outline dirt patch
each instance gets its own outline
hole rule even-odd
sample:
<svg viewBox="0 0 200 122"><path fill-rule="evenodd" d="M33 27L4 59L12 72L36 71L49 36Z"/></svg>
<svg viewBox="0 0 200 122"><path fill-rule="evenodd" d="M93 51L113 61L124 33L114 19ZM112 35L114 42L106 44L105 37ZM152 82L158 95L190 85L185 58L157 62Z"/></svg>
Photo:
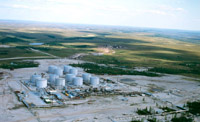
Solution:
<svg viewBox="0 0 200 122"><path fill-rule="evenodd" d="M122 79L119 81L126 82L131 82L135 80L128 78L124 78L126 79Z"/></svg>
<svg viewBox="0 0 200 122"><path fill-rule="evenodd" d="M98 52L105 54L112 54L116 52L113 50L114 49L104 47L100 47L96 49Z"/></svg>
<svg viewBox="0 0 200 122"><path fill-rule="evenodd" d="M156 86L157 85L152 84L148 84L149 88L148 91L152 93L159 92L165 91L164 90L164 88Z"/></svg>
<svg viewBox="0 0 200 122"><path fill-rule="evenodd" d="M11 110L14 110L19 109L25 107L23 104L20 104L16 105L14 107L10 108L7 109Z"/></svg>
<svg viewBox="0 0 200 122"><path fill-rule="evenodd" d="M0 80L4 79L3 78L4 73L2 72L0 72Z"/></svg>
<svg viewBox="0 0 200 122"><path fill-rule="evenodd" d="M120 82L131 86L137 86L138 85L135 81L135 80L128 78L123 78L125 79L121 79Z"/></svg>

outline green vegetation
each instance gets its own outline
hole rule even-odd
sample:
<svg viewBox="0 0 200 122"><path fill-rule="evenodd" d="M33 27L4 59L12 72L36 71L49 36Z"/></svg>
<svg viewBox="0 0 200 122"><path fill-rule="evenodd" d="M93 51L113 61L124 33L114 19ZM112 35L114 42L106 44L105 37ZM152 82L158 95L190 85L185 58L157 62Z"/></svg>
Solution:
<svg viewBox="0 0 200 122"><path fill-rule="evenodd" d="M12 47L8 48L0 48L0 58L6 58L21 57L28 57L41 56L45 56L45 55L38 53L32 51L25 47Z"/></svg>
<svg viewBox="0 0 200 122"><path fill-rule="evenodd" d="M151 118L146 120L148 120L148 122L155 122L159 121L155 118Z"/></svg>
<svg viewBox="0 0 200 122"><path fill-rule="evenodd" d="M4 44L13 43L25 43L27 41L22 40L22 39L10 37L7 37L2 39L1 38L0 43Z"/></svg>
<svg viewBox="0 0 200 122"><path fill-rule="evenodd" d="M117 68L109 66L104 66L91 63L85 63L81 64L69 64L72 66L76 67L80 67L84 69L84 71L87 71L85 72L101 75L107 74L110 75L141 75L155 77L155 76L159 76L158 74L147 72L142 72L130 70L120 69L122 68Z"/></svg>
<svg viewBox="0 0 200 122"><path fill-rule="evenodd" d="M199 61L200 59L199 36L199 32L182 32L170 30L153 30L155 29L146 30L140 29L140 30L128 28L120 29L122 28L114 28L110 27L106 29L99 27L93 27L93 29L84 31L83 27L80 28L78 25L76 29L72 29L69 27L66 32L67 26L62 28L56 26L53 28L49 27L41 28L37 25L37 30L35 26L27 28L23 28L17 27L22 31L19 31L15 28L9 27L11 28L2 29L0 33L0 44L9 45L14 47L10 48L4 48L0 47L0 58L23 57L43 56L45 55L28 50L29 47L34 48L54 55L62 58L71 56L77 53L103 52L105 50L98 50L102 47L110 49L115 53L106 53L102 56L98 56L88 55L81 59L99 64L105 64L108 66L113 66L121 68L133 69L135 67L153 67L150 72L166 73L171 74L177 74L195 77L200 77L200 65ZM44 45L36 46L30 46L29 43L44 43ZM112 74L119 74L117 73L109 73ZM189 43L194 42L196 43Z"/></svg>
<svg viewBox="0 0 200 122"><path fill-rule="evenodd" d="M159 108L166 112L170 112L177 111L168 107L161 107Z"/></svg>
<svg viewBox="0 0 200 122"><path fill-rule="evenodd" d="M147 109L149 108L144 108L146 109L137 109L136 113L139 115L152 115L151 108Z"/></svg>
<svg viewBox="0 0 200 122"><path fill-rule="evenodd" d="M124 51L116 50L116 54L111 55L95 56L90 55L83 57L83 60L85 60L97 63L110 65L114 65L114 66L126 68L131 69L135 67L154 67L149 70L149 71L154 72L172 74L177 74L191 76L196 77L200 77L200 63L197 61L200 59L196 58L196 59L189 58L187 57L191 57L188 55L184 56L188 59L184 59L175 61L167 61L171 58L161 59L159 59L160 57L149 58L145 56L140 56L136 55L128 56L130 51ZM186 61L189 59L190 60L192 61Z"/></svg>
<svg viewBox="0 0 200 122"><path fill-rule="evenodd" d="M143 121L137 120L133 120L130 122L141 122Z"/></svg>
<svg viewBox="0 0 200 122"><path fill-rule="evenodd" d="M187 105L188 109L189 107L189 112L195 115L200 115L200 101L195 101L193 102L188 102Z"/></svg>
<svg viewBox="0 0 200 122"><path fill-rule="evenodd" d="M31 61L12 61L14 62L10 61L8 61L6 62L0 63L0 68L9 69L14 69L23 68L38 67L39 64L35 62Z"/></svg>
<svg viewBox="0 0 200 122"><path fill-rule="evenodd" d="M35 49L40 50L47 53L52 54L56 56L63 57L68 57L73 55L77 53L87 53L91 51L92 50L83 49L69 48L70 49L65 48L67 49L63 48L58 48L44 47L33 47L33 49Z"/></svg>
<svg viewBox="0 0 200 122"><path fill-rule="evenodd" d="M94 62L98 64L114 65L115 66L123 68L133 68L135 67L135 63L130 61L123 60L123 58L120 58L109 55L97 56L95 56L89 55L82 58L85 60L86 60Z"/></svg>
<svg viewBox="0 0 200 122"><path fill-rule="evenodd" d="M179 116L181 117L176 117L176 116L171 119L172 122L193 122L193 119L191 117L187 117L183 115Z"/></svg>

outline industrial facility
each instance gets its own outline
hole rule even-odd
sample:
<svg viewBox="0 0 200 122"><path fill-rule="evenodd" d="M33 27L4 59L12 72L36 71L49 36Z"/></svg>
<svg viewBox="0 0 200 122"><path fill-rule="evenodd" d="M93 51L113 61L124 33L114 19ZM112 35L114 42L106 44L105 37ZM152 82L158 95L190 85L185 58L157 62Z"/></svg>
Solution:
<svg viewBox="0 0 200 122"><path fill-rule="evenodd" d="M199 83L183 80L178 76L149 77L129 75L116 75L118 76L103 74L105 75L98 75L86 72L88 71L73 64L80 64L85 62L79 60L59 59L51 60L36 60L41 64L36 68L25 68L12 71L8 71L13 75L9 80L9 82L4 81L9 84L8 89L12 90L14 95L17 99L13 99L6 95L13 95L5 91L5 98L12 100L15 100L15 104L5 104L14 110L23 111L28 110L32 114L33 118L37 117L45 121L45 116L50 113L50 117L58 119L63 118L60 116L68 116L63 120L79 120L80 117L74 119L74 116L76 116L83 112L87 111L83 118L93 120L96 111L99 111L97 117L99 121L109 120L118 121L122 117L131 121L133 117L140 120L145 117L142 115L138 115L137 113L139 109L144 110L152 108L152 115L157 115L158 120L163 120L165 114L169 114L167 120L170 120L173 116L170 112L176 113L181 113L188 110L188 108L184 106L185 100L187 100L189 96L199 96ZM71 111L76 114L71 118L67 118L71 116ZM187 89L183 86L187 86L190 85L192 89ZM191 92L196 87L196 93ZM64 114L58 115L54 114L59 112ZM91 116L88 116L88 111L90 111ZM107 113L102 115L106 109ZM12 76L7 74L8 78ZM169 112L165 109L172 110ZM24 109L25 105L28 109ZM150 114L146 119L151 116ZM109 116L110 118L104 119ZM15 107L21 107L18 109Z"/></svg>
<svg viewBox="0 0 200 122"><path fill-rule="evenodd" d="M111 89L112 83L107 83L109 80L101 78L97 76L87 73L83 72L79 72L79 69L71 66L69 65L60 66L50 65L46 71L47 72L41 73L35 73L31 75L29 80L25 80L20 82L30 90L29 95L31 91L34 95L41 99L44 103L40 104L34 103L31 101L32 102L32 106L31 107L44 107L61 106L66 104L66 102L71 100L78 99L82 99L88 96L97 95L103 95L106 93L111 93L110 91L115 89ZM27 97L22 97L20 91L18 94L19 99L21 99L25 102L30 100L25 98ZM27 107L30 107L27 103ZM25 93L23 94L27 94L29 93ZM51 104L48 103L53 103Z"/></svg>

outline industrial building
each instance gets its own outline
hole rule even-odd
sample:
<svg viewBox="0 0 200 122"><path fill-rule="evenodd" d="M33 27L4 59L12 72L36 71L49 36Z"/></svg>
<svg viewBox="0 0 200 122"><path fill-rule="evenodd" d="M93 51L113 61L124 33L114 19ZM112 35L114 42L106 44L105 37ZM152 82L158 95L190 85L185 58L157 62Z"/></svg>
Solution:
<svg viewBox="0 0 200 122"><path fill-rule="evenodd" d="M56 103L61 105L64 104L62 98L72 99L73 98L83 98L85 93L89 91L88 90L92 88L96 88L104 86L105 84L100 85L100 78L96 76L94 76L90 75L92 74L79 72L78 68L73 67L69 65L60 66L50 65L48 68L46 73L35 73L31 76L29 81L28 82L30 88L32 89L36 89L37 93L38 91L38 96L46 103L52 103L56 104ZM61 96L64 95L65 97Z"/></svg>

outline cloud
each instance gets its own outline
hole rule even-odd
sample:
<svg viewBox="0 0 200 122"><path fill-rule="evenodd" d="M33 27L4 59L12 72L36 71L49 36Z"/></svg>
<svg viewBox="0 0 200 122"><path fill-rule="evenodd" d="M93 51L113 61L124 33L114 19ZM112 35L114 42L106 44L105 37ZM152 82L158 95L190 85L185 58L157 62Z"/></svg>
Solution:
<svg viewBox="0 0 200 122"><path fill-rule="evenodd" d="M186 12L186 10L184 8L178 7L177 8L169 6L163 5L162 5L157 8L164 11L177 12Z"/></svg>
<svg viewBox="0 0 200 122"><path fill-rule="evenodd" d="M186 10L182 8L176 8L175 11L186 12Z"/></svg>
<svg viewBox="0 0 200 122"><path fill-rule="evenodd" d="M18 4L14 4L7 7L9 7L18 9L22 9L35 10L42 10L42 7L35 7L26 5Z"/></svg>
<svg viewBox="0 0 200 122"><path fill-rule="evenodd" d="M176 16L174 14L164 11L160 10L150 9L144 9L140 10L142 9L138 9L133 13L137 13L137 15L142 14L151 14L165 16Z"/></svg>
<svg viewBox="0 0 200 122"><path fill-rule="evenodd" d="M25 5L21 5L15 4L10 6L13 8L18 8L31 9L31 7Z"/></svg>

